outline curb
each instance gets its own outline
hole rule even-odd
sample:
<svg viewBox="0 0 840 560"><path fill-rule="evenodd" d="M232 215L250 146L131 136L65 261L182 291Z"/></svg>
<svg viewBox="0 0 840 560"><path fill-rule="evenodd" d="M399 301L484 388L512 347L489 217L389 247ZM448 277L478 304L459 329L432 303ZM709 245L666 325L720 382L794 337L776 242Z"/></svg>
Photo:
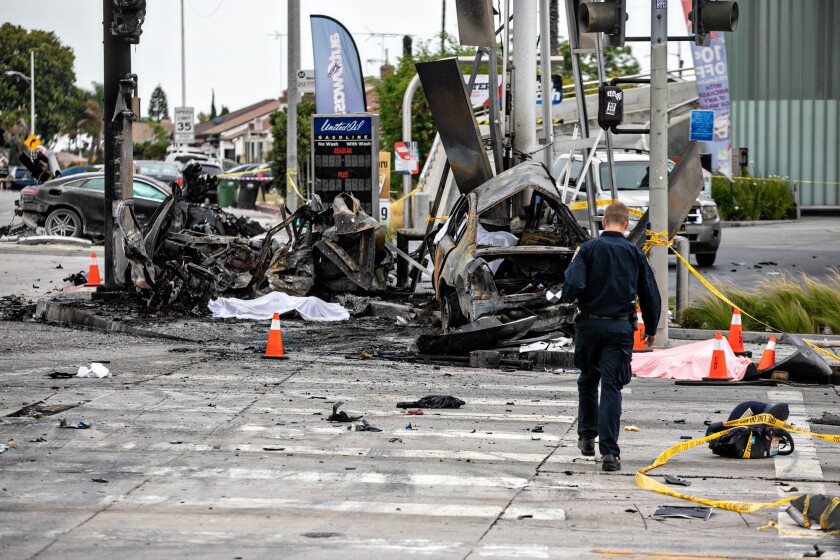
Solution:
<svg viewBox="0 0 840 560"><path fill-rule="evenodd" d="M266 213L269 213L279 215L281 214L280 208L272 206L269 206L258 204L255 205L255 210Z"/></svg>
<svg viewBox="0 0 840 560"><path fill-rule="evenodd" d="M70 307L58 302L41 299L37 302L34 316L38 320L62 326L82 327L110 332L116 332L146 338L159 338L184 342L201 343L202 341L129 326L119 322L100 318L86 312Z"/></svg>
<svg viewBox="0 0 840 560"><path fill-rule="evenodd" d="M797 222L797 220L760 220L756 221L720 221L721 227L735 228L740 227L751 227L773 225L793 224Z"/></svg>
<svg viewBox="0 0 840 560"><path fill-rule="evenodd" d="M725 338L728 334L728 330L720 330L688 329L669 326L669 338L675 338L685 340L705 340L714 338L716 332L721 332ZM779 336L779 333L748 331L743 331L743 338L744 342L762 344L766 343L770 336L777 336L779 344L784 344L787 336L787 332ZM840 347L840 335L803 334L791 333L800 338L817 339L832 341L836 341Z"/></svg>

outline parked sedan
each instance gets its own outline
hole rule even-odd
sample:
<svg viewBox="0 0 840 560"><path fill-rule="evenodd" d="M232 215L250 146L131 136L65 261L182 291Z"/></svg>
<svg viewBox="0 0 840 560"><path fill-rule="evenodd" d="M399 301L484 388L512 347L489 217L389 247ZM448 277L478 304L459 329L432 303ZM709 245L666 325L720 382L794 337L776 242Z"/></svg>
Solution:
<svg viewBox="0 0 840 560"><path fill-rule="evenodd" d="M6 184L4 188L16 190L20 190L28 186L36 184L36 182L29 171L24 166L17 166L10 169L8 176L5 180Z"/></svg>
<svg viewBox="0 0 840 560"><path fill-rule="evenodd" d="M48 235L79 237L100 238L104 236L104 190L105 182L103 173L85 173L66 177L61 177L43 184L26 187L21 192L21 197L17 202L16 214L20 216L25 224L31 228L43 227ZM168 186L152 178L136 174L133 189L135 213L141 224L145 223L171 192Z"/></svg>
<svg viewBox="0 0 840 560"><path fill-rule="evenodd" d="M134 163L136 173L150 177L169 185L182 178L182 174L179 168L175 163L151 160L135 160Z"/></svg>

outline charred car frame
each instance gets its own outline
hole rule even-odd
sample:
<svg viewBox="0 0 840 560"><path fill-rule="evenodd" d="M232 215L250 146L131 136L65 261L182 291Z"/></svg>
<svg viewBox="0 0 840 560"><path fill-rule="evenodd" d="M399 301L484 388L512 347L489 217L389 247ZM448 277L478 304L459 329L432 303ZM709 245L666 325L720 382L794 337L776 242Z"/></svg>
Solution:
<svg viewBox="0 0 840 560"><path fill-rule="evenodd" d="M525 162L502 173L461 197L455 205L447 222L427 241L435 258L434 288L441 311L442 327L447 331L486 316L496 316L505 321L517 320L530 315L538 316L531 330L544 332L564 328L572 323L577 307L573 304L559 303L559 293L566 269L578 245L590 237L562 202L554 181L541 163ZM523 207L514 217L512 208Z"/></svg>

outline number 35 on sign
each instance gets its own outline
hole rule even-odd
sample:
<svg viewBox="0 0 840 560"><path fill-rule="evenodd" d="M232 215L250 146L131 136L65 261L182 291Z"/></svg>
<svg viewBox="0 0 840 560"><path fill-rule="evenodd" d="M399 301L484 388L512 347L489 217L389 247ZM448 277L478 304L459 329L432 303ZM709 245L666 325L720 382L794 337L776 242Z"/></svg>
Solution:
<svg viewBox="0 0 840 560"><path fill-rule="evenodd" d="M188 144L195 142L194 133L194 107L176 107L174 110L174 140L176 144Z"/></svg>

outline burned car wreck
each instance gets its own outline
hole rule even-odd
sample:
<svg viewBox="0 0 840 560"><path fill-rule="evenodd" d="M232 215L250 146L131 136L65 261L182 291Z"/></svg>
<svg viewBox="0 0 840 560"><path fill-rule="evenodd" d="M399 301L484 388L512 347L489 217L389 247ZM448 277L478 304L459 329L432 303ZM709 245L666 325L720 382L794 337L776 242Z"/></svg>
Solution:
<svg viewBox="0 0 840 560"><path fill-rule="evenodd" d="M285 229L289 235L286 245L274 252L266 272L271 288L291 295L306 296L312 291L325 292L371 293L383 291L386 287L388 273L393 263L393 257L385 247L385 227L362 211L360 202L348 192L335 197L331 207L324 207L317 195L310 202L268 232L266 243L279 231Z"/></svg>
<svg viewBox="0 0 840 560"><path fill-rule="evenodd" d="M248 299L273 291L302 296L314 291L373 292L384 290L393 259L385 247L385 228L363 212L357 199L348 194L337 196L330 208L325 208L317 197L270 229L263 238L254 237L265 231L259 224L223 211L216 206L197 203L214 184L215 178L190 172L189 167L184 172L186 187L183 191L177 188L160 206L144 229L133 219L134 228L121 228L130 266L131 280L149 309L155 310L169 307L178 302L189 309L204 307L211 298L226 295Z"/></svg>
<svg viewBox="0 0 840 560"><path fill-rule="evenodd" d="M563 329L572 323L577 306L559 302L559 294L567 267L578 245L590 236L577 222L562 201L552 178L542 164L529 161L503 172L461 197L455 205L447 222L428 240L430 253L435 259L434 288L441 311L441 320L444 331L449 331L488 316L495 316L505 323L536 315L530 331L544 332Z"/></svg>

